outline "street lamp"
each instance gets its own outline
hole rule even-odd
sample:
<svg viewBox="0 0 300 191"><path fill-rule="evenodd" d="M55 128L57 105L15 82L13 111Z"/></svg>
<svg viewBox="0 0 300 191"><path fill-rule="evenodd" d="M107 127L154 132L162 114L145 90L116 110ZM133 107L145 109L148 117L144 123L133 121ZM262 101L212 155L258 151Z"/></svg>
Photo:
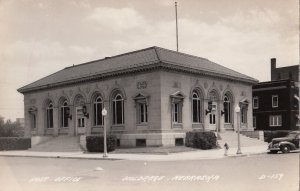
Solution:
<svg viewBox="0 0 300 191"><path fill-rule="evenodd" d="M240 144L240 126L241 116L240 111L241 113L241 107L240 109L239 104L237 104L235 108L235 112L237 113L237 120L238 134L238 147L237 154L242 154Z"/></svg>
<svg viewBox="0 0 300 191"><path fill-rule="evenodd" d="M107 111L104 107L102 111L102 115L104 118L104 126L103 124L104 128L104 150L103 157L108 157L107 154L107 149L106 138L107 140L106 133L106 119Z"/></svg>

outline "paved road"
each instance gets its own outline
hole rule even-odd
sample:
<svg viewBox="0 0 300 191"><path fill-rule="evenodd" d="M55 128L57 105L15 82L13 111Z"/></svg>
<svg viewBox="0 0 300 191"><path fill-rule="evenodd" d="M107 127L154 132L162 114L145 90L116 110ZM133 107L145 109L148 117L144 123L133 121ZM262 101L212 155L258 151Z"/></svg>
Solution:
<svg viewBox="0 0 300 191"><path fill-rule="evenodd" d="M266 191L270 190L287 191L294 191L298 190L299 178L299 153L291 153L286 155L282 154L259 155L246 157L232 157L221 159L190 161L154 162L132 161L119 160L115 161L72 159L58 159L15 157L0 157L0 191L16 190L31 190L42 191L47 190L51 191L70 190L74 191L81 190L87 191L112 190L120 191L125 190L133 191L138 190L146 191L147 190L185 190L190 191L194 190L201 191L222 190L239 191Z"/></svg>

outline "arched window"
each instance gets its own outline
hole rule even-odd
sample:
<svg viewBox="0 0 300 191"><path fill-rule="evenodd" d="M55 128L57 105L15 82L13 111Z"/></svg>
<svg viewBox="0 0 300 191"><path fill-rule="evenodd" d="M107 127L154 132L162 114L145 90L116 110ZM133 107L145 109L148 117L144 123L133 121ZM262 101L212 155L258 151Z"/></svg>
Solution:
<svg viewBox="0 0 300 191"><path fill-rule="evenodd" d="M103 117L102 115L103 103L102 99L99 95L94 101L93 105L94 113L93 111L94 115L94 124L95 126L99 126L103 125Z"/></svg>
<svg viewBox="0 0 300 191"><path fill-rule="evenodd" d="M223 102L224 108L224 122L227 123L231 123L231 119L232 107L230 96L229 96L226 94L225 94Z"/></svg>
<svg viewBox="0 0 300 191"><path fill-rule="evenodd" d="M192 98L192 111L193 119L193 123L200 123L202 122L201 115L201 100L199 95L197 91L193 91Z"/></svg>
<svg viewBox="0 0 300 191"><path fill-rule="evenodd" d="M68 102L66 101L64 101L61 107L61 127L68 127L68 120L70 112L70 107L69 109Z"/></svg>
<svg viewBox="0 0 300 191"><path fill-rule="evenodd" d="M112 102L113 102L112 106L113 108L113 124L115 125L124 124L124 100L121 94L116 94L113 99Z"/></svg>
<svg viewBox="0 0 300 191"><path fill-rule="evenodd" d="M53 128L53 105L51 101L48 105L47 110L47 128Z"/></svg>

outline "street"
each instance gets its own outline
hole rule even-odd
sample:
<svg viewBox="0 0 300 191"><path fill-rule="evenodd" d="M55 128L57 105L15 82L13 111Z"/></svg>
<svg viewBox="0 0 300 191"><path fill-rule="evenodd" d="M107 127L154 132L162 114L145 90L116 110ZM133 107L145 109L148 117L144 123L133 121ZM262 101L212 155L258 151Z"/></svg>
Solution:
<svg viewBox="0 0 300 191"><path fill-rule="evenodd" d="M33 158L27 157L0 157L0 191L36 190L40 191L49 190L54 191L66 190L79 191L83 190L87 191L100 190L144 190L188 190L209 191L213 190L248 191L266 191L270 190L287 191L294 191L298 190L299 178L299 153L291 153L289 154L267 154L239 157L231 157L220 159L189 161L153 162L121 160L96 160L74 159Z"/></svg>

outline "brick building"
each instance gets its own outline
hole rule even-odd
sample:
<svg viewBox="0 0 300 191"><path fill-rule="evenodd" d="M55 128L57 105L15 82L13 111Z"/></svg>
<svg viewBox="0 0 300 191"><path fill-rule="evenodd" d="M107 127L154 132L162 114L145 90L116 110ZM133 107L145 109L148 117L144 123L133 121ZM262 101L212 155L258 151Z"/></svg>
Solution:
<svg viewBox="0 0 300 191"><path fill-rule="evenodd" d="M253 86L253 123L256 130L298 130L299 128L299 65L289 66L288 67L276 68L276 59L272 57L271 62L271 81L267 82L262 82L257 84Z"/></svg>
<svg viewBox="0 0 300 191"><path fill-rule="evenodd" d="M161 145L174 145L176 141L184 141L186 131L198 130L217 131L233 130L236 128L237 120L234 110L235 105L240 102L244 103L242 109L242 130L253 131L252 118L252 86L257 80L212 62L206 59L157 47L148 48L65 68L17 90L24 94L25 124L25 136L80 135L99 134L103 133L103 118L101 111L104 107L108 110L107 121L107 132L118 136L118 141L121 146L134 146L144 143L148 146ZM212 109L208 110L209 104Z"/></svg>

